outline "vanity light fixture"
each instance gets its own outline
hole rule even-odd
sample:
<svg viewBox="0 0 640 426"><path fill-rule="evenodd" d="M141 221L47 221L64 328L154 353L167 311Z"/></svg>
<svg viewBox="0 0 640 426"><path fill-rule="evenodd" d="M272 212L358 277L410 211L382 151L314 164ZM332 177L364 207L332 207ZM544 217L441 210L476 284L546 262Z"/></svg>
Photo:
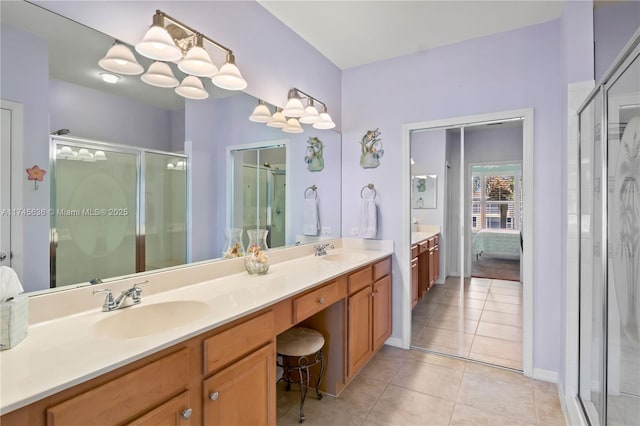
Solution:
<svg viewBox="0 0 640 426"><path fill-rule="evenodd" d="M307 124L312 124L313 128L318 129L331 129L335 127L335 125L327 111L327 107L325 103L296 88L294 88L289 91L288 97L290 101L297 98L298 101L305 98L307 99L307 107L303 109L299 119L300 123ZM322 112L318 113L315 103L322 105ZM285 115L289 116L286 112L286 107L284 110ZM296 92L294 97L292 92Z"/></svg>
<svg viewBox="0 0 640 426"><path fill-rule="evenodd" d="M175 88L175 92L180 95L186 98L199 100L208 98L209 95L207 91L204 89L202 81L198 78L190 75L185 77L182 82L179 86Z"/></svg>
<svg viewBox="0 0 640 426"><path fill-rule="evenodd" d="M142 81L151 85L163 88L174 88L178 86L179 82L174 75L169 65L163 62L157 61L150 65L147 71L141 77Z"/></svg>
<svg viewBox="0 0 640 426"><path fill-rule="evenodd" d="M309 98L307 107L305 109L305 113L299 119L300 123L307 124L313 124L320 121L319 113L315 106L312 98Z"/></svg>
<svg viewBox="0 0 640 426"><path fill-rule="evenodd" d="M257 105L254 109L252 113L249 117L249 121L260 123L268 123L272 118L271 113L268 107L263 100L259 100Z"/></svg>
<svg viewBox="0 0 640 426"><path fill-rule="evenodd" d="M105 56L98 61L99 66L108 71L124 75L138 75L142 73L144 69L138 62L129 47L116 41L114 45L110 48Z"/></svg>
<svg viewBox="0 0 640 426"><path fill-rule="evenodd" d="M235 57L230 49L203 34L161 11L156 9L151 27L140 42L135 45L136 51L143 55L156 61L177 62L179 69L189 75L176 90L179 95L195 99L203 99L207 97L202 82L196 83L194 79L200 77L211 78L213 83L217 86L228 90L242 90L247 87L247 83L244 79L235 63ZM218 70L204 46L205 40L219 49L226 52L226 63ZM173 87L178 86L177 81L170 83L175 85L162 86L149 81L158 81L148 77L142 78L145 82L162 87ZM169 81L168 73L163 73L167 81ZM165 20L171 22L165 27ZM145 75L151 71L151 66L149 70Z"/></svg>
<svg viewBox="0 0 640 426"><path fill-rule="evenodd" d="M301 98L296 88L289 90L288 95L288 100L286 105L283 110L283 114L288 117L300 117L304 115L305 111L301 101Z"/></svg>
<svg viewBox="0 0 640 426"><path fill-rule="evenodd" d="M287 133L300 133L304 132L304 131L299 122L297 118L293 117L287 120L287 124L282 130Z"/></svg>
<svg viewBox="0 0 640 426"><path fill-rule="evenodd" d="M276 113L275 111L270 121L266 122L267 126L277 128L283 128L287 126L287 120L281 109L282 108L276 108Z"/></svg>
<svg viewBox="0 0 640 426"><path fill-rule="evenodd" d="M334 122L332 120L329 114L328 114L326 105L323 106L323 110L324 111L319 114L320 120L313 124L312 126L316 129L331 129L335 127L336 126Z"/></svg>

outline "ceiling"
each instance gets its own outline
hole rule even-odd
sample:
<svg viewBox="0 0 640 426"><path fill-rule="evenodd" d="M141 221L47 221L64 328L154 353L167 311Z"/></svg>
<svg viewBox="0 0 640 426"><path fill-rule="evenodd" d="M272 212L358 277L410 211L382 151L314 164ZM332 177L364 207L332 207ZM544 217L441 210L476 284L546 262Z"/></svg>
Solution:
<svg viewBox="0 0 640 426"><path fill-rule="evenodd" d="M541 23L560 18L564 0L452 0L376 1L358 0L354 1L282 0L257 0L261 5L315 48L341 69L345 69L441 46Z"/></svg>

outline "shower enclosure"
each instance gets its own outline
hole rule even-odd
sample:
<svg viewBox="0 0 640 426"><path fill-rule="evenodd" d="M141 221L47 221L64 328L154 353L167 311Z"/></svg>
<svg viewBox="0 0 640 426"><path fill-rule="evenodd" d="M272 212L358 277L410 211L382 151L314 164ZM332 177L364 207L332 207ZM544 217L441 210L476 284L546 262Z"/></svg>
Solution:
<svg viewBox="0 0 640 426"><path fill-rule="evenodd" d="M51 175L50 288L108 278L188 263L187 206L187 157L183 155L67 137L51 136Z"/></svg>
<svg viewBox="0 0 640 426"><path fill-rule="evenodd" d="M580 227L579 400L591 424L637 425L640 415L640 139L640 31L579 111L580 135Z"/></svg>

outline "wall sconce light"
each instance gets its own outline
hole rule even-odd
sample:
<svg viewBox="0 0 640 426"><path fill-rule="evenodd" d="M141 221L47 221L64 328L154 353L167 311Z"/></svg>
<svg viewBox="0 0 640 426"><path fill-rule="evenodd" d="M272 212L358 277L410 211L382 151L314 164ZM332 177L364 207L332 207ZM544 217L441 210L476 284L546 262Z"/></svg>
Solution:
<svg viewBox="0 0 640 426"><path fill-rule="evenodd" d="M316 129L331 129L335 127L335 124L328 113L326 104L319 100L296 88L288 90L287 103L284 109L277 108L272 117L268 108L261 99L248 119L251 121L265 124L270 127L280 128L287 133L300 133L304 131L300 123L307 124L311 124ZM315 103L322 104L322 112L318 112ZM307 108L303 107L302 100L307 99Z"/></svg>
<svg viewBox="0 0 640 426"><path fill-rule="evenodd" d="M155 11L152 25L141 41L135 45L135 50L142 55L155 61L141 77L146 83L163 88L174 88L179 95L193 99L204 99L208 96L199 78L211 78L213 84L226 90L244 90L247 84L235 63L235 57L230 49L174 18L159 10ZM139 75L145 70L137 61L132 51L125 45L116 43L99 62L100 66L109 71L127 75ZM204 46L205 41L226 52L226 63L218 70ZM180 85L166 62L177 62L179 70L189 75ZM171 21L166 27L164 21Z"/></svg>

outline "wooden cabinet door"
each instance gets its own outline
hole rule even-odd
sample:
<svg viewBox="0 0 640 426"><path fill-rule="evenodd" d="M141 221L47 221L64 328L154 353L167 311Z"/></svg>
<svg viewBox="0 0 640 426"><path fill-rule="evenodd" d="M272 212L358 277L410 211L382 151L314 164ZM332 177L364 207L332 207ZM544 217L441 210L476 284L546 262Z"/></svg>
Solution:
<svg viewBox="0 0 640 426"><path fill-rule="evenodd" d="M349 297L348 306L348 377L351 377L366 363L373 352L371 319L372 311L372 291L371 286L368 286Z"/></svg>
<svg viewBox="0 0 640 426"><path fill-rule="evenodd" d="M419 300L423 298L427 291L429 286L429 251L419 255L418 260L419 277L418 294L418 298Z"/></svg>
<svg viewBox="0 0 640 426"><path fill-rule="evenodd" d="M275 363L275 343L270 344L256 351L230 366L215 374L203 382L203 424L208 426L225 425L265 425L276 426L276 405L275 394L276 390Z"/></svg>
<svg viewBox="0 0 640 426"><path fill-rule="evenodd" d="M439 268L440 264L439 245L436 245L434 249L434 282L438 280L440 276L440 272Z"/></svg>
<svg viewBox="0 0 640 426"><path fill-rule="evenodd" d="M434 250L433 248L429 250L428 259L428 290L432 287L435 282L435 273L436 269L435 262L435 248Z"/></svg>
<svg viewBox="0 0 640 426"><path fill-rule="evenodd" d="M187 426L191 425L191 418L193 413L193 409L190 405L189 391L186 391L161 405L143 416L128 424L128 426Z"/></svg>
<svg viewBox="0 0 640 426"><path fill-rule="evenodd" d="M387 275L373 284L373 305L372 309L373 343L374 352L382 346L391 334L392 319L391 290L391 276Z"/></svg>
<svg viewBox="0 0 640 426"><path fill-rule="evenodd" d="M419 282L419 278L418 257L412 259L411 266L411 297L412 309L415 307L419 299L419 288L418 290Z"/></svg>

